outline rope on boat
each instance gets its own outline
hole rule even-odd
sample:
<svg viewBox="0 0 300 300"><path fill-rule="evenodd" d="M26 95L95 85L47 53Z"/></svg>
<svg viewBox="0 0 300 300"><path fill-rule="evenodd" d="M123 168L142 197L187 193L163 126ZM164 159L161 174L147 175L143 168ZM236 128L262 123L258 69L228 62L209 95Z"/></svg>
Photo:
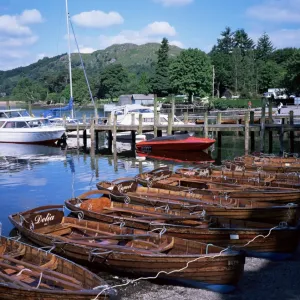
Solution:
<svg viewBox="0 0 300 300"><path fill-rule="evenodd" d="M118 288L119 287L123 287L128 285L132 283L132 284L139 281L144 280L148 280L157 279L157 278L160 274L164 274L169 275L177 272L181 272L189 267L189 263L190 264L204 258L209 258L213 259L222 255L222 253L228 250L230 250L230 248L229 247L224 249L217 254L213 256L201 256L187 262L185 266L180 269L174 270L168 272L164 271L163 270L158 272L155 276L147 277L141 277L136 279L130 280L129 280L125 283L117 285L104 289L100 292L98 294L95 298L91 299L93 300L97 300L102 293L110 289Z"/></svg>
<svg viewBox="0 0 300 300"><path fill-rule="evenodd" d="M159 234L158 232L160 239L162 235L167 232L167 230L165 226L161 227L163 228L156 228L152 230L146 232L149 233L154 232L160 230ZM164 223L160 223L150 222L150 225L164 225Z"/></svg>
<svg viewBox="0 0 300 300"><path fill-rule="evenodd" d="M203 256L196 257L196 258L187 262L185 266L180 269L178 269L167 272L163 270L159 271L155 276L136 278L138 279L129 280L125 283L112 286L107 288L100 291L96 297L91 300L98 300L99 296L101 296L103 292L107 291L108 290L126 286L142 280L150 280L157 279L160 274L164 274L169 275L174 273L181 272L188 268L190 264L204 258L209 258L213 259L222 255L222 253L226 252L226 251L231 249L232 248L228 247L219 252L219 253L213 256L209 255L208 257L207 255ZM237 247L246 247L256 239L259 237L265 238L269 237L271 233L274 229L279 228L281 227L279 223L279 226L276 226L270 229L267 235L258 235L244 245L242 246L234 246ZM206 251L208 251L208 247L207 245ZM207 244L211 246L214 244Z"/></svg>
<svg viewBox="0 0 300 300"><path fill-rule="evenodd" d="M68 210L72 213L77 214L78 219L80 220L84 219L84 212L80 210L76 211L74 211L65 206L63 208Z"/></svg>
<svg viewBox="0 0 300 300"><path fill-rule="evenodd" d="M20 272L16 274L16 276L20 276L24 271L27 271L32 272L32 270L27 268L25 268L20 271ZM39 281L36 287L34 288L37 289L38 289L40 285L42 280L43 272L41 272L39 279Z"/></svg>

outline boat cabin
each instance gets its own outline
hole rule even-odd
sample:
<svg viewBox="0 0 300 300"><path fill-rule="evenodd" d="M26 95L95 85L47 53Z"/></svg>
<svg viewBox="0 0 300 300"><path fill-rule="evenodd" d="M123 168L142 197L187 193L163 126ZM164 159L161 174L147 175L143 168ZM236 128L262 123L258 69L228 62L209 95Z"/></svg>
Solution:
<svg viewBox="0 0 300 300"><path fill-rule="evenodd" d="M11 109L7 110L0 110L0 119L14 118L21 117L30 117L30 116L26 109Z"/></svg>
<svg viewBox="0 0 300 300"><path fill-rule="evenodd" d="M51 124L47 119L41 118L42 119L36 118L31 118L27 120L26 119L12 118L7 118L5 119L0 119L0 128L10 128L8 129L17 128L31 128L44 126L48 125L52 125Z"/></svg>

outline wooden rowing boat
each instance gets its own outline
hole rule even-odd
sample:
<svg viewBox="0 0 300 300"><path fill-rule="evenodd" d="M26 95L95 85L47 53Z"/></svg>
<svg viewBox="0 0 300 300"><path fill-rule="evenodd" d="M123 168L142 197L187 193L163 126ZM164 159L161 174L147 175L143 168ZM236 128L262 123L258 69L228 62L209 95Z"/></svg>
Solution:
<svg viewBox="0 0 300 300"><path fill-rule="evenodd" d="M243 273L245 259L243 254L237 251L227 250L213 245L209 247L207 244L151 233L146 234L142 231L115 225L66 217L61 210L64 206L45 206L8 216L10 220L19 231L36 244L43 246L48 246L54 251L62 255L81 262L92 264L94 268L103 269L120 272L130 273L141 276L152 276L164 270L159 277L164 277L182 282L188 282L197 286L221 292L227 292L233 290L236 286Z"/></svg>
<svg viewBox="0 0 300 300"><path fill-rule="evenodd" d="M97 296L99 292L107 287L106 283L100 278L86 269L72 262L45 251L14 240L1 236L0 241L0 298L7 300L17 300L21 299L28 300L38 300L43 299L52 300L60 298L66 300L89 300ZM103 291L103 295L100 295L98 299L108 299L110 291Z"/></svg>
<svg viewBox="0 0 300 300"><path fill-rule="evenodd" d="M186 177L200 176L201 178L206 177L220 177L224 179L228 179L237 180L237 182L241 182L239 180L254 182L254 184L259 183L263 184L267 186L281 187L292 188L300 188L300 178L298 174L294 173L278 173L262 171L247 171L244 169L236 168L227 168L217 169L214 167L202 167L200 168L189 169L187 168L180 168L176 169L175 173L180 174Z"/></svg>
<svg viewBox="0 0 300 300"><path fill-rule="evenodd" d="M174 174L168 170L161 170L151 174L149 172L138 174L135 179L143 186L150 186L162 189L165 189L177 191L181 191L191 189L195 189L192 193L203 194L210 193L215 196L226 193L227 196L235 199L244 199L262 202L283 203L296 203L300 202L300 190L298 189L278 187L269 187L262 185L258 186L254 185L250 185L250 180L248 185L244 184L238 184L233 181L233 183L223 182L223 178L219 180L214 180L214 177L204 176L204 178L198 175L186 177L180 174ZM207 170L207 174L209 174L209 170Z"/></svg>
<svg viewBox="0 0 300 300"><path fill-rule="evenodd" d="M106 190L100 191L96 190L87 192L75 198L71 199L65 201L65 205L74 213L89 218L112 224L120 224L124 226L147 231L152 231L164 229L167 235L226 247L229 245L245 251L247 256L251 256L267 258L279 260L289 258L296 251L299 240L299 229L295 227L279 226L272 230L269 236L270 229L274 225L245 221L220 219L211 217L209 221L203 217L199 217L199 214L190 214L185 211L175 211L171 209L167 210L163 207L152 207L114 202L109 199L110 192Z"/></svg>
<svg viewBox="0 0 300 300"><path fill-rule="evenodd" d="M286 222L291 226L297 226L299 219L300 207L296 204L290 203L283 205L274 205L273 203L231 198L226 195L214 196L199 194L197 189L183 190L172 190L138 186L137 182L133 180L118 181L117 184L106 182L102 182L97 184L98 189L102 189L111 191L110 196L113 200L126 203L139 204L156 207L161 206L179 210L184 210L193 213L203 214L204 213L209 216L225 217L231 219L238 219L249 220L268 223L277 225L281 222Z"/></svg>

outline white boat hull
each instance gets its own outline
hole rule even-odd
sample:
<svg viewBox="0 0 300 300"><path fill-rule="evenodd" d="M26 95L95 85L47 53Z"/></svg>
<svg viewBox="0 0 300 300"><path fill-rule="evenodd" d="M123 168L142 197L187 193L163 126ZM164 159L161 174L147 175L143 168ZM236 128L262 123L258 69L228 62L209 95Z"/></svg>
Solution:
<svg viewBox="0 0 300 300"><path fill-rule="evenodd" d="M49 143L54 143L60 139L65 132L65 129L62 127L51 127L47 128L42 126L41 127L29 128L0 128L0 143L13 143L30 144L34 143L38 144Z"/></svg>

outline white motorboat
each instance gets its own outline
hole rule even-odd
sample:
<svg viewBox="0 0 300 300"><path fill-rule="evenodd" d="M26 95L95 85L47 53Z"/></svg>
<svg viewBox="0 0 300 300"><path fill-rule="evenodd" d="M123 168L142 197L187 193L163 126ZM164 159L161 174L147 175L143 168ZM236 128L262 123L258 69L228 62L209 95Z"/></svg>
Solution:
<svg viewBox="0 0 300 300"><path fill-rule="evenodd" d="M17 109L12 110L0 110L0 142L4 143L41 144L53 144L59 140L65 133L65 128L62 126L56 126L50 123L49 120L41 117L31 117L25 110Z"/></svg>

